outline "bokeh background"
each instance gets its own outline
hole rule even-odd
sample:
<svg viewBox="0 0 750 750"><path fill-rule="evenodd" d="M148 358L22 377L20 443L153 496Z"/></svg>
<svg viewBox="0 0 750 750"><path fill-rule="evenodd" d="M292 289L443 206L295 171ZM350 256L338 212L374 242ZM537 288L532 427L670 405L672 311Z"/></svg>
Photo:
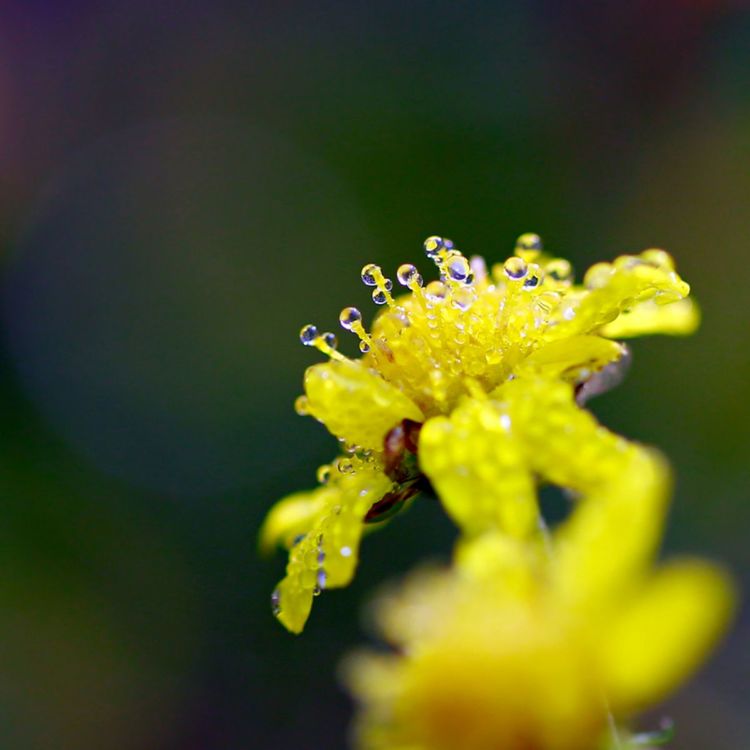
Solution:
<svg viewBox="0 0 750 750"><path fill-rule="evenodd" d="M421 258L420 243L430 233L448 234L467 252L504 259L521 231L535 231L580 270L595 260L658 245L672 250L704 309L704 326L693 339L637 341L634 365L626 384L592 405L608 426L663 448L674 462L679 482L665 551L697 553L726 560L741 580L750 584L750 401L750 9L729 0L454 2L69 0L30 0L0 4L0 556L0 746L6 750L239 750L344 748L351 708L334 675L339 656L368 637L359 613L369 591L424 557L446 557L454 534L434 503L419 503L385 533L367 537L361 570L352 588L320 597L304 637L289 637L270 616L269 596L285 560L258 560L254 540L265 509L281 494L314 484L315 468L331 457L336 443L318 424L293 414L304 368L318 357L298 344L297 331L306 321L335 329L339 308L351 303L373 312L357 274L367 260L394 267ZM743 613L712 665L643 724L669 713L677 720L680 750L735 750L750 746L750 618Z"/></svg>

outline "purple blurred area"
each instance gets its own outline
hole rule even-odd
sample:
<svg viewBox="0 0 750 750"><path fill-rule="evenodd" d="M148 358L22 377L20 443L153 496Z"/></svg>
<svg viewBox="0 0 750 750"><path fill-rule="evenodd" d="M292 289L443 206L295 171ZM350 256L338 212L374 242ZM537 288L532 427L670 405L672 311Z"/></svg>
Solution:
<svg viewBox="0 0 750 750"><path fill-rule="evenodd" d="M592 405L607 426L662 448L674 462L678 483L665 554L692 553L726 560L742 583L750 579L746 530L750 521L750 328L750 7L739 1L452 3L417 2L31 2L0 4L0 238L3 267L0 307L0 493L5 511L0 537L5 572L0 620L0 747L5 749L160 750L344 748L351 707L336 683L335 666L344 651L368 637L357 615L371 590L424 558L447 557L455 533L433 504L423 503L366 542L360 574L352 588L320 597L304 637L292 638L273 621L267 600L284 562L257 558L254 538L266 508L286 492L309 486L336 446L321 426L292 412L305 368L317 359L296 340L299 327L309 321L334 331L340 308L354 303L373 316L357 274L364 263L418 262L423 237L445 232L467 251L502 260L522 231L537 231L581 272L593 261L655 245L672 251L702 306L705 325L693 339L637 341L627 383ZM750 619L742 610L730 639L695 681L642 722L647 729L666 713L676 718L679 750L736 750L750 745L748 706Z"/></svg>

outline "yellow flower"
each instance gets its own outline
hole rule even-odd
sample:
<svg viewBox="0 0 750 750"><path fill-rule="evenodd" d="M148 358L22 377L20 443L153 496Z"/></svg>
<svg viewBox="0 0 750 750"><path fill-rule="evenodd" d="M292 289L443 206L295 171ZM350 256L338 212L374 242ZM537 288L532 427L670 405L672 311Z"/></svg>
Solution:
<svg viewBox="0 0 750 750"><path fill-rule="evenodd" d="M344 677L362 706L357 723L357 745L365 750L593 750L635 747L626 728L634 713L654 703L682 682L698 666L724 629L732 611L732 585L722 570L703 562L687 559L672 561L654 570L649 565L663 515L667 471L658 456L637 450L619 490L605 497L588 497L549 540L520 540L492 531L459 543L453 570L415 573L401 589L384 597L377 608L378 624L387 641L397 649L397 654L358 654L345 663Z"/></svg>
<svg viewBox="0 0 750 750"><path fill-rule="evenodd" d="M648 333L689 334L698 323L698 312L668 253L654 249L590 267L581 285L574 284L569 262L544 254L538 235L521 235L514 256L488 270L482 257L465 258L448 239L430 237L424 250L437 266L441 278L425 285L415 265L400 266L396 277L407 293L394 299L392 283L375 264L364 267L361 278L373 289L373 301L386 307L367 333L358 309L344 308L340 325L358 335L363 358L352 361L337 351L335 336L308 325L301 330L301 340L331 357L329 362L309 367L304 377L305 395L297 399L296 411L316 417L344 444L344 454L319 472L320 487L282 499L269 514L259 536L262 550L281 544L291 551L287 574L273 596L275 613L289 630L300 633L308 616L314 594L324 588L345 585L353 575L364 525L384 520L430 482L450 516L467 536L497 528L521 540L538 534L537 485L540 479L587 492L594 476L615 472L608 457L631 450L625 440L603 433L579 404L617 382L628 356L625 346L610 340ZM579 486L567 482L574 473Z"/></svg>

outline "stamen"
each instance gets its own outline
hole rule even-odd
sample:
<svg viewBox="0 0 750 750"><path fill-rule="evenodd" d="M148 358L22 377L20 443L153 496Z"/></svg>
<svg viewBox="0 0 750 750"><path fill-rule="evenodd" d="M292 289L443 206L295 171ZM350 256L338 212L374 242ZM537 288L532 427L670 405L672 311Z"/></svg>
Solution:
<svg viewBox="0 0 750 750"><path fill-rule="evenodd" d="M373 340L367 332L362 323L362 316L360 311L354 307L346 307L341 312L339 316L339 322L344 329L352 332L360 338L359 348L362 353L367 353L373 348Z"/></svg>
<svg viewBox="0 0 750 750"><path fill-rule="evenodd" d="M326 332L319 334L317 327L312 324L306 324L300 331L300 341L306 346L311 346L317 349L331 358L344 362L347 358L337 351L337 340L335 335L330 332Z"/></svg>
<svg viewBox="0 0 750 750"><path fill-rule="evenodd" d="M337 343L338 344L336 336L330 332L325 332L319 336L313 341L312 345L322 353L333 359L340 361L347 361L346 357L337 351Z"/></svg>
<svg viewBox="0 0 750 750"><path fill-rule="evenodd" d="M379 305L387 304L391 308L395 307L395 303L390 293L392 289L392 281L384 276L380 267L375 264L367 264L362 270L361 275L362 281L368 286L374 286L375 288L372 293L372 298L375 303Z"/></svg>

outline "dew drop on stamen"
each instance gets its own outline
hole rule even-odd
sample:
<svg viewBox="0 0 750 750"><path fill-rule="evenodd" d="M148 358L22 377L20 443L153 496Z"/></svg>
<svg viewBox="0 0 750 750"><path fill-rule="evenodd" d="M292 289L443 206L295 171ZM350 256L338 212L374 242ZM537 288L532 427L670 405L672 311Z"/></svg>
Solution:
<svg viewBox="0 0 750 750"><path fill-rule="evenodd" d="M425 255L431 259L438 255L444 246L442 237L437 236L429 236L424 242L424 247Z"/></svg>
<svg viewBox="0 0 750 750"><path fill-rule="evenodd" d="M322 339L326 346L330 347L332 349L336 349L338 345L338 341L336 335L331 332L326 332L322 334Z"/></svg>
<svg viewBox="0 0 750 750"><path fill-rule="evenodd" d="M435 302L444 300L448 294L448 290L445 284L439 281L434 281L429 283L425 289L425 296L431 301Z"/></svg>
<svg viewBox="0 0 750 750"><path fill-rule="evenodd" d="M535 257L543 250L543 244L540 236L534 233L524 233L517 238L515 248L516 253L527 259L531 259L526 256Z"/></svg>
<svg viewBox="0 0 750 750"><path fill-rule="evenodd" d="M528 271L527 263L520 257L515 256L507 259L503 265L503 269L508 278L514 280L518 280L524 278Z"/></svg>
<svg viewBox="0 0 750 750"><path fill-rule="evenodd" d="M475 293L470 288L460 288L453 291L451 299L451 303L454 307L463 311L468 310L476 299Z"/></svg>
<svg viewBox="0 0 750 750"><path fill-rule="evenodd" d="M415 283L420 286L422 285L422 280L417 268L411 264L402 264L397 271L397 278L400 284L406 287L413 283Z"/></svg>
<svg viewBox="0 0 750 750"><path fill-rule="evenodd" d="M305 395L301 395L294 401L294 408L296 413L301 416L305 416L309 414L309 405L307 397Z"/></svg>
<svg viewBox="0 0 750 750"><path fill-rule="evenodd" d="M330 478L331 470L330 465L326 464L320 466L317 470L316 478L318 482L322 484L326 484Z"/></svg>
<svg viewBox="0 0 750 750"><path fill-rule="evenodd" d="M360 351L364 354L368 353L369 352L371 347L370 346L366 341L360 341L359 346Z"/></svg>
<svg viewBox="0 0 750 750"><path fill-rule="evenodd" d="M447 270L447 274L453 281L465 283L466 282L471 273L469 262L463 255L457 255L449 260Z"/></svg>
<svg viewBox="0 0 750 750"><path fill-rule="evenodd" d="M380 270L379 266L370 262L362 268L361 274L361 278L364 284L368 286L375 286L377 282L376 279L376 275Z"/></svg>
<svg viewBox="0 0 750 750"><path fill-rule="evenodd" d="M372 299L374 303L378 305L382 305L386 303L387 299L385 291L380 289L375 289L372 293Z"/></svg>
<svg viewBox="0 0 750 750"><path fill-rule="evenodd" d="M531 289L535 288L539 286L542 280L542 273L538 266L534 266L530 268L526 279L524 282L524 289Z"/></svg>
<svg viewBox="0 0 750 750"><path fill-rule="evenodd" d="M566 259L554 259L547 264L545 268L547 275L556 281L565 281L571 278L572 272L572 266Z"/></svg>
<svg viewBox="0 0 750 750"><path fill-rule="evenodd" d="M318 330L316 326L312 324L307 324L301 329L299 334L302 344L311 347L318 336Z"/></svg>
<svg viewBox="0 0 750 750"><path fill-rule="evenodd" d="M339 321L342 327L346 330L351 330L355 324L361 321L362 316L359 310L354 307L346 307L341 312L339 316Z"/></svg>

